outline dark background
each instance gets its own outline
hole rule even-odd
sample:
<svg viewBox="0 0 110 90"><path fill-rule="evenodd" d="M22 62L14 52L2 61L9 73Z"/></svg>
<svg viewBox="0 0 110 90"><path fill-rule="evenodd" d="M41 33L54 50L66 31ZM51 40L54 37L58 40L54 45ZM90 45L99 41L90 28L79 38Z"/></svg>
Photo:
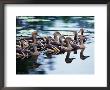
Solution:
<svg viewBox="0 0 110 90"><path fill-rule="evenodd" d="M39 3L50 4L48 3L53 4L51 3L56 4L63 4L61 3L66 4L105 4L110 1L110 0L0 0L1 2L6 3L31 3L36 4L34 3Z"/></svg>
<svg viewBox="0 0 110 90"><path fill-rule="evenodd" d="M37 90L35 89L40 90L50 90L57 89L62 90L60 89L69 90L67 89L71 90L75 89L80 90L84 89L85 90L94 89L98 90L96 89L103 90L108 89L110 90L110 88L108 87L109 88L100 87L94 88L96 87L90 88L91 87L86 87L80 88L82 87L76 88L77 87L71 88L67 88L61 87L63 88L53 88L55 87L51 88L3 88L4 84L4 62L5 58L4 53L5 55L4 40L5 40L4 35L4 18L5 20L4 15L4 4L11 4L11 3L15 4L13 3L18 4L16 3L20 4L24 4L22 3L27 4L25 3L29 4L27 3L32 4L108 4L107 13L107 47L108 45L107 50L107 75L108 76L107 79L108 85L109 87L110 82L110 71L109 67L110 69L110 60L109 62L110 56L109 58L110 54L109 56L110 50L110 40L109 42L110 34L109 36L110 32L109 34L110 30L110 24L109 26L110 20L110 4L107 3L110 1L110 0L0 0L0 87L1 87L0 89L5 90Z"/></svg>

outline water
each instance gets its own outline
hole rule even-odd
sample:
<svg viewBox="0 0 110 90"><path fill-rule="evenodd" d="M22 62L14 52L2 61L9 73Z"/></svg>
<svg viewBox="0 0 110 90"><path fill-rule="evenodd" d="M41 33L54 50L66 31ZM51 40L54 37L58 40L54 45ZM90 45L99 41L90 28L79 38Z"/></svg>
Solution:
<svg viewBox="0 0 110 90"><path fill-rule="evenodd" d="M80 50L78 50L77 54L74 54L72 51L70 54L70 58L75 58L72 62L67 64L65 61L65 60L67 53L57 55L53 55L52 58L46 58L46 56L41 53L38 59L38 62L43 65L41 65L37 68L34 68L28 69L28 74L94 74L94 27L90 27L93 25L94 21L95 20L80 20L79 22L79 18L73 18L77 21L75 22L69 21L68 23L63 21L63 20L58 19L54 20L52 25L43 25L42 29L42 31L40 27L39 29L35 27L35 24L34 27L36 28L24 28L27 26L23 27L25 26L22 26L20 29L18 27L17 32L17 36L31 36L31 34L32 32L37 30L38 31L40 36L53 36L54 31L50 31L53 30L67 30L67 31L60 31L61 34L65 35L69 34L67 35L71 35L74 33L70 32L69 33L68 30L71 30L79 31L83 24L84 26L84 28L86 33L83 33L86 35L87 39L86 43L85 44L86 48L84 52L84 55L91 56L87 58L88 59L82 60L80 58ZM23 22L23 25L30 25L28 24L27 24ZM88 27L86 25L87 23ZM26 19L28 19L27 17ZM46 21L45 19L44 21Z"/></svg>

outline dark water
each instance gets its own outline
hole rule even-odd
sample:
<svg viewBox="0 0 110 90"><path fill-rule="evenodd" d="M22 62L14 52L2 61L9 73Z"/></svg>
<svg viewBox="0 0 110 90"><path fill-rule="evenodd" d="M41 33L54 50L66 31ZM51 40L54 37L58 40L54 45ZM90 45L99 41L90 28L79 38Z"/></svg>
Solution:
<svg viewBox="0 0 110 90"><path fill-rule="evenodd" d="M17 37L21 35L23 36L27 36L29 37L33 31L38 31L40 36L52 36L52 35L55 31L53 30L58 30L61 34L65 34L65 35L69 34L73 34L69 31L74 30L80 31L79 30L82 26L85 30L85 33L84 33L86 36L88 38L86 43L85 44L86 48L85 53L85 55L89 55L90 57L85 60L84 61L79 58L79 50L76 55L72 51L70 54L70 58L74 58L69 61L65 61L66 57L68 54L66 53L58 55L53 55L52 58L47 58L45 55L44 56L42 51L38 59L39 60L32 60L32 58L24 60L24 61L17 60L17 65L16 70L17 68L17 74L93 74L94 72L94 17L58 17L52 16L54 17L24 17L17 17L17 31L16 29ZM38 62L39 64L33 66L33 63L35 63ZM67 62L72 62L70 63L65 63ZM39 18L41 19L43 20L39 20Z"/></svg>

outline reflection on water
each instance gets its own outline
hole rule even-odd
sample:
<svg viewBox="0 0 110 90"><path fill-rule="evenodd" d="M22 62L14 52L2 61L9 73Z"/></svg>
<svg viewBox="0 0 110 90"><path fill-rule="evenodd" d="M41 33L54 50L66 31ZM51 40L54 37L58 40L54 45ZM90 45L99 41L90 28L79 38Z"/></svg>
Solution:
<svg viewBox="0 0 110 90"><path fill-rule="evenodd" d="M87 38L87 40L85 44L86 47L85 54L91 56L85 60L84 61L79 58L79 50L76 55L74 52L67 52L63 54L57 55L52 55L52 57L48 57L42 52L38 58L37 60L33 60L30 58L25 60L21 62L20 60L16 60L16 69L17 74L93 74L94 72L94 17L78 17L80 18L75 17L71 17L70 20L67 16L66 20L64 17L64 20L60 18L56 17L47 17L49 18L44 17L44 19L38 20L40 19L35 19L39 17L17 17L17 28L16 26L17 38L22 35L23 36L31 36L31 34L32 32L37 30L38 31L40 36L50 36L55 32L51 30L63 30L59 33L66 35L68 34L70 35L73 33L67 31L71 30L74 30L79 31L79 30L82 26L85 30L85 32L84 34ZM64 30L68 30L66 31L62 31Z"/></svg>

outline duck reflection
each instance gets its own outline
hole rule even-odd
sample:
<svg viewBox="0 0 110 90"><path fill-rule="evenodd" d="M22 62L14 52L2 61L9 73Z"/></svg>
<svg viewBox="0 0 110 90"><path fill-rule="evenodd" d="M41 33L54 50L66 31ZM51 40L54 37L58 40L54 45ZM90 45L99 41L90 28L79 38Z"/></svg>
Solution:
<svg viewBox="0 0 110 90"><path fill-rule="evenodd" d="M67 63L71 63L73 60L74 59L76 58L68 58L70 57L70 53L72 52L68 51L66 56L65 61Z"/></svg>
<svg viewBox="0 0 110 90"><path fill-rule="evenodd" d="M52 59L50 59L47 64L48 64L49 71L50 70L54 70L55 69L54 66L55 63L54 62Z"/></svg>

